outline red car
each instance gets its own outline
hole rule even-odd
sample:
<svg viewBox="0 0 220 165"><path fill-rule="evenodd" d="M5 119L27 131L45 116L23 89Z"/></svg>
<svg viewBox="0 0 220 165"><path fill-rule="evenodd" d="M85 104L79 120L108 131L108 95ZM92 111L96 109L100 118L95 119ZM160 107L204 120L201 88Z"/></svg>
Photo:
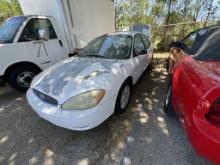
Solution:
<svg viewBox="0 0 220 165"><path fill-rule="evenodd" d="M214 26L195 31L187 36L180 42L176 42L171 44L170 70L171 74L171 79L164 105L164 109L167 114L172 113L172 110L175 111L181 122L185 130L189 140L196 151L199 155L204 157L215 164L220 164L220 26Z"/></svg>

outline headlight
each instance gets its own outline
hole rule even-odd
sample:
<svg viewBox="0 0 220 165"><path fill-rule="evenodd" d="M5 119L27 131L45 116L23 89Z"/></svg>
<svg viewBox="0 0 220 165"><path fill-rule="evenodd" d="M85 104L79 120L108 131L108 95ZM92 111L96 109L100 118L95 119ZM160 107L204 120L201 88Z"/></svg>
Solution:
<svg viewBox="0 0 220 165"><path fill-rule="evenodd" d="M94 90L82 93L71 98L62 105L62 109L67 110L79 110L88 109L96 106L103 98L106 92L102 89L97 89L99 90Z"/></svg>

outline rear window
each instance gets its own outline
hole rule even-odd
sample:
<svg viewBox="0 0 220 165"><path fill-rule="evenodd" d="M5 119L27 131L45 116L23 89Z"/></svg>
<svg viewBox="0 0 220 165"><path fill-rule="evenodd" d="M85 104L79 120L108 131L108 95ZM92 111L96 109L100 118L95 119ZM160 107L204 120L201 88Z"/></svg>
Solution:
<svg viewBox="0 0 220 165"><path fill-rule="evenodd" d="M220 60L220 27L210 27L210 28L198 30L198 31L192 33L185 38L182 42L185 46L184 51L189 54L195 56L193 57L199 60Z"/></svg>

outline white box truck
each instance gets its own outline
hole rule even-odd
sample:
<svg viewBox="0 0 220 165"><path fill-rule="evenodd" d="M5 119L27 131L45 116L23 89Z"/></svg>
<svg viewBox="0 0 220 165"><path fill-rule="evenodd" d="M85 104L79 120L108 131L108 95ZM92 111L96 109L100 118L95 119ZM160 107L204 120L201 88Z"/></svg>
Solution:
<svg viewBox="0 0 220 165"><path fill-rule="evenodd" d="M136 31L140 32L144 34L149 38L151 38L151 29L152 29L150 25L146 24L136 24L123 28L122 32L123 31Z"/></svg>
<svg viewBox="0 0 220 165"><path fill-rule="evenodd" d="M107 33L113 32L115 27L114 18L114 8L111 0L19 0L19 3L24 14L23 16L12 17L6 20L0 28L0 86L3 85L7 82L13 87L18 90L25 90L28 88L33 77L41 71L70 56L78 49L79 49L86 45L89 41L98 36Z"/></svg>

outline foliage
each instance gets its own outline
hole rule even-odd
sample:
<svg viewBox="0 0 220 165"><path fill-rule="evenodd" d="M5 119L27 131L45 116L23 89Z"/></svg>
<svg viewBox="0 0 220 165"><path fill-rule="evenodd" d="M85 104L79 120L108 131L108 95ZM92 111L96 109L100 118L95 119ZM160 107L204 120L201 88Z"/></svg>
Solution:
<svg viewBox="0 0 220 165"><path fill-rule="evenodd" d="M218 14L219 4L214 0L186 0L182 1L178 0L121 0L115 0L116 14L116 29L121 30L124 28L133 24L148 24L152 26L152 40L155 46L159 50L167 50L171 41L176 40L182 39L185 35L194 30L200 28L220 23L214 20L219 18ZM171 25L176 24L178 25Z"/></svg>
<svg viewBox="0 0 220 165"><path fill-rule="evenodd" d="M115 3L116 19L116 29L121 30L126 27L135 24L148 24L152 26L152 40L154 44L156 49L161 50L167 50L171 41L174 40L178 40L184 37L188 33L196 29L216 24L220 25L220 21L213 21L220 18L218 14L220 0L183 0L185 1L177 0L110 0ZM22 13L17 0L0 0L0 24L7 18L11 16L17 15L21 15ZM176 24L178 25L171 25Z"/></svg>
<svg viewBox="0 0 220 165"><path fill-rule="evenodd" d="M21 15L22 13L19 5L17 0L0 0L0 24L6 19L9 17L17 15Z"/></svg>

